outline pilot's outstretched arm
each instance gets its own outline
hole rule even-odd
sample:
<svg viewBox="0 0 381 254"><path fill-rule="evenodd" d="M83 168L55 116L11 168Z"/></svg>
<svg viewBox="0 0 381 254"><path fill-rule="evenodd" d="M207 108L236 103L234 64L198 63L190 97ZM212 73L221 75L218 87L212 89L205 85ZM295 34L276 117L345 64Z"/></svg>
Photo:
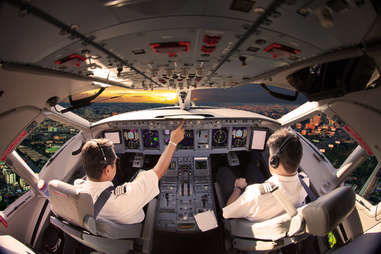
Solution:
<svg viewBox="0 0 381 254"><path fill-rule="evenodd" d="M184 121L182 121L176 129L171 132L170 139L168 145L160 157L157 163L153 169L153 170L157 175L159 180L163 175L164 175L168 168L172 159L172 157L176 149L177 144L183 140L184 136L184 128L183 130Z"/></svg>

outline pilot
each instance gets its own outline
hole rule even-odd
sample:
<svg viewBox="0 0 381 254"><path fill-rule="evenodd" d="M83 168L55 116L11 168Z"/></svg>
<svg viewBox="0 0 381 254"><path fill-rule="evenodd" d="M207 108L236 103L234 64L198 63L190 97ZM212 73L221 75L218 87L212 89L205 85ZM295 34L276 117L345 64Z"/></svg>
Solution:
<svg viewBox="0 0 381 254"><path fill-rule="evenodd" d="M99 212L98 217L122 224L129 224L138 223L144 220L145 215L142 208L159 193L158 181L164 175L168 168L177 145L184 137L183 121L176 129L171 132L169 144L164 151L153 169L141 172L133 181L114 188L112 181L116 174L116 166L117 156L114 150L113 143L106 139L93 139L87 142L82 149L82 159L87 178L86 180L81 179L77 179L74 183L75 188L82 192L86 192L90 194L96 207L96 203L100 195L108 188L113 189L105 202Z"/></svg>
<svg viewBox="0 0 381 254"><path fill-rule="evenodd" d="M277 216L285 212L282 207L270 192L276 186L286 194L291 202L297 207L302 205L307 195L299 179L297 170L302 157L302 146L298 137L288 129L283 128L274 132L268 139L267 144L270 153L269 160L269 169L272 176L264 184L254 184L247 186L246 178L237 178L234 182L234 188L227 202L227 206L223 208L223 218L245 218L252 221L264 221Z"/></svg>

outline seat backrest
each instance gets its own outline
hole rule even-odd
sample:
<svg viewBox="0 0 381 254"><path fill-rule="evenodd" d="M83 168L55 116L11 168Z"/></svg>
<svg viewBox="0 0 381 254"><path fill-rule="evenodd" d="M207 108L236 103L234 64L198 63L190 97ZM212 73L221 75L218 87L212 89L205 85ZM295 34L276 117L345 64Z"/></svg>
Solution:
<svg viewBox="0 0 381 254"><path fill-rule="evenodd" d="M50 196L50 202L52 210L56 215L74 224L83 228L87 228L84 224L84 220L87 216L92 218L94 214L93 201L91 195L87 193L81 193L76 190L74 186L58 180L53 180L48 183L48 188Z"/></svg>
<svg viewBox="0 0 381 254"><path fill-rule="evenodd" d="M302 212L304 219L306 223L306 231L312 235L325 236L336 227L345 218L353 211L355 204L355 194L350 186L344 186L338 188L327 194L319 198L305 207Z"/></svg>
<svg viewBox="0 0 381 254"><path fill-rule="evenodd" d="M353 191L350 187L339 187L333 191L304 206L297 209L297 215L292 218L287 214L283 214L266 221L260 222L252 222L245 219L231 219L230 221L231 235L246 238L268 240L277 240L287 236L293 236L295 233L300 234L306 232L313 235L324 236L334 229L341 221L353 211L355 204L355 195Z"/></svg>

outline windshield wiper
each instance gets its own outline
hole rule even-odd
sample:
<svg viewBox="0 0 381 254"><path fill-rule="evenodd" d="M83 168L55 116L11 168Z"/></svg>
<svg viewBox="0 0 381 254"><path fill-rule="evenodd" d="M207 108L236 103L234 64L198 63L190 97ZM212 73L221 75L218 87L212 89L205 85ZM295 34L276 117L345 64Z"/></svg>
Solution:
<svg viewBox="0 0 381 254"><path fill-rule="evenodd" d="M95 99L101 94L102 94L105 89L104 87L101 87L97 93L91 96L81 99L77 100L73 100L71 95L70 94L69 99L71 107L61 110L60 113L64 113L75 110L76 109L88 106L92 104L94 99Z"/></svg>

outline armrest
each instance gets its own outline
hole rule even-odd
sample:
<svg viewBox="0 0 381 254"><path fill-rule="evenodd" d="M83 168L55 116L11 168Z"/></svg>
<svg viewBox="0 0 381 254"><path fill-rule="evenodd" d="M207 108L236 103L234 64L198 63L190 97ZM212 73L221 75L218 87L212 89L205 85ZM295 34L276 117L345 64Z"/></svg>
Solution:
<svg viewBox="0 0 381 254"><path fill-rule="evenodd" d="M147 210L143 228L142 239L143 243L142 252L147 254L151 252L152 248L154 227L156 216L157 199L154 199L149 202Z"/></svg>
<svg viewBox="0 0 381 254"><path fill-rule="evenodd" d="M215 182L214 184L216 196L217 198L218 204L221 210L222 210L224 206L225 207L224 201L223 200L221 188L218 182Z"/></svg>

